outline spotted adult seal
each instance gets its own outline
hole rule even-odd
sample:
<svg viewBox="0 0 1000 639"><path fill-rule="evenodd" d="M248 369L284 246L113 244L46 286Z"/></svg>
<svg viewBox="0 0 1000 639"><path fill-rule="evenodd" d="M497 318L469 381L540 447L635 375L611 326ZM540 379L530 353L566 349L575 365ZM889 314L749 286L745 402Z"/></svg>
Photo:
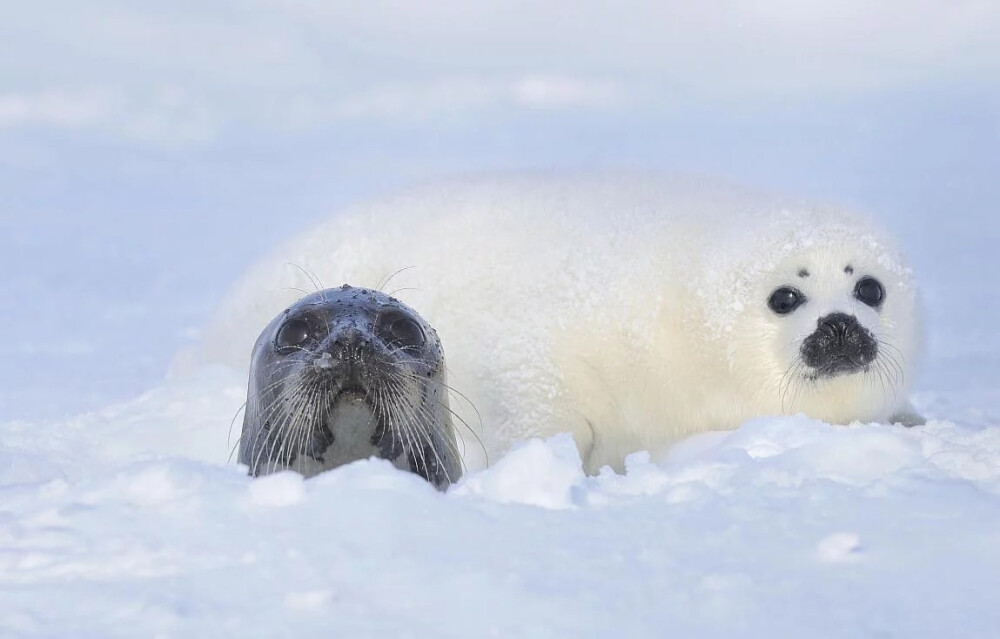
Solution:
<svg viewBox="0 0 1000 639"><path fill-rule="evenodd" d="M680 438L703 431L731 429L754 417L801 413L830 423L920 421L907 398L920 347L920 313L913 276L890 238L869 220L841 209L763 194L709 180L650 176L502 177L435 184L346 212L293 241L250 272L228 299L201 352L208 361L237 362L253 335L243 322L260 309L280 307L284 288L305 285L300 272L285 265L292 261L328 280L377 282L382 275L410 265L392 284L406 289L406 301L425 312L449 347L449 378L481 412L486 448L496 455L523 437L571 431L590 473L606 464L621 470L626 454L645 449L659 455ZM470 406L455 400L454 411L476 424Z"/></svg>
<svg viewBox="0 0 1000 639"><path fill-rule="evenodd" d="M289 468L307 476L374 455L392 461L398 468L414 472L441 489L460 478L461 462L454 435L446 390L443 348L434 329L409 307L379 291L345 285L341 288L321 290L307 295L276 316L262 331L252 351L247 400L238 458L254 476Z"/></svg>

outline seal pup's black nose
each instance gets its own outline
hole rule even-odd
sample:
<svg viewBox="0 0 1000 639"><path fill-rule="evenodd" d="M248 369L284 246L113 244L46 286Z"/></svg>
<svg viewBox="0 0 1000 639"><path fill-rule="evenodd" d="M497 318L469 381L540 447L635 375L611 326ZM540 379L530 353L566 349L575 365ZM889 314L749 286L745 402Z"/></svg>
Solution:
<svg viewBox="0 0 1000 639"><path fill-rule="evenodd" d="M818 329L823 331L832 338L841 341L847 339L849 333L856 330L859 326L857 319L853 316L838 312L826 316L818 320Z"/></svg>
<svg viewBox="0 0 1000 639"><path fill-rule="evenodd" d="M816 330L802 341L800 353L805 364L814 369L816 377L828 377L856 372L863 369L875 359L878 353L877 342L871 332L861 325L855 316L840 312L835 312L818 319Z"/></svg>

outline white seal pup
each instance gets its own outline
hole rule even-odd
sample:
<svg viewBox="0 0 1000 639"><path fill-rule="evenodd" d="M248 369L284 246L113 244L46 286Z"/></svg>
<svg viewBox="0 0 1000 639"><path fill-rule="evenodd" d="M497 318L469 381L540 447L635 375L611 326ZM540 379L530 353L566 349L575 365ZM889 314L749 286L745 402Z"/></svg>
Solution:
<svg viewBox="0 0 1000 639"><path fill-rule="evenodd" d="M432 322L449 348L449 379L478 409L478 417L466 401L455 401L452 408L470 424L483 423L483 440L494 455L521 438L569 430L577 441L589 473L606 464L621 470L624 456L642 448L659 455L676 440L700 431L730 429L753 417L801 413L833 423L919 421L906 399L919 344L919 313L912 275L892 243L866 220L834 208L787 201L697 179L641 177L507 178L464 181L425 188L346 212L279 249L276 256L255 267L229 296L215 326L208 331L202 358L239 365L261 320L287 304L288 288L305 284L297 265L328 281L375 282L404 267L387 288L398 290Z"/></svg>
<svg viewBox="0 0 1000 639"><path fill-rule="evenodd" d="M320 290L304 297L272 319L261 333L252 351L247 400L238 458L254 476L288 468L308 476L357 460L377 456L392 461L397 467L422 476L440 489L446 487L461 477L461 460L455 441L446 389L443 348L434 330L415 311L393 298L377 291L345 285L340 288Z"/></svg>

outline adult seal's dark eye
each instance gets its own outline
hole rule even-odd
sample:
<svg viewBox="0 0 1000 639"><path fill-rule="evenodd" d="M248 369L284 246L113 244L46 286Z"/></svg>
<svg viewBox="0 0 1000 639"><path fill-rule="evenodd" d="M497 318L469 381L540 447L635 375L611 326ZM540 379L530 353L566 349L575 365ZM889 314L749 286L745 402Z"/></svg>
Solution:
<svg viewBox="0 0 1000 639"><path fill-rule="evenodd" d="M789 314L805 302L806 298L801 292L794 288L790 287L782 287L775 290L771 295L768 301L768 305L771 310L780 315Z"/></svg>
<svg viewBox="0 0 1000 639"><path fill-rule="evenodd" d="M404 315L394 313L380 318L379 323L379 333L387 344L401 348L418 348L424 344L425 338L423 331L419 324L411 318Z"/></svg>
<svg viewBox="0 0 1000 639"><path fill-rule="evenodd" d="M880 306L884 299L885 295L884 288L880 282L874 278L870 277L866 277L859 280L856 284L854 294L857 299L867 305L876 308Z"/></svg>
<svg viewBox="0 0 1000 639"><path fill-rule="evenodd" d="M286 322L279 330L275 342L277 347L282 349L300 346L307 341L310 335L309 326L305 320L299 319L293 319Z"/></svg>

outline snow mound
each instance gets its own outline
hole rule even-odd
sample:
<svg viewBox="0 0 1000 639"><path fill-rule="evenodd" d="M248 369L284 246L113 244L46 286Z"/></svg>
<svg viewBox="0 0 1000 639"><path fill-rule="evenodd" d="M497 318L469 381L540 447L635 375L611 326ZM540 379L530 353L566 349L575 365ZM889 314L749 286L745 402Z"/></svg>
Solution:
<svg viewBox="0 0 1000 639"><path fill-rule="evenodd" d="M361 461L307 480L289 472L253 480L228 461L224 426L239 409L238 373L217 368L194 380L174 380L131 403L63 422L0 424L0 635L7 636L420 636L921 636L990 636L1000 622L994 594L1000 586L1000 427L938 421L916 429L865 424L837 427L801 417L755 419L734 432L703 434L683 442L659 460L641 452L628 457L625 472L586 476L571 437L529 440L444 493L381 460Z"/></svg>

